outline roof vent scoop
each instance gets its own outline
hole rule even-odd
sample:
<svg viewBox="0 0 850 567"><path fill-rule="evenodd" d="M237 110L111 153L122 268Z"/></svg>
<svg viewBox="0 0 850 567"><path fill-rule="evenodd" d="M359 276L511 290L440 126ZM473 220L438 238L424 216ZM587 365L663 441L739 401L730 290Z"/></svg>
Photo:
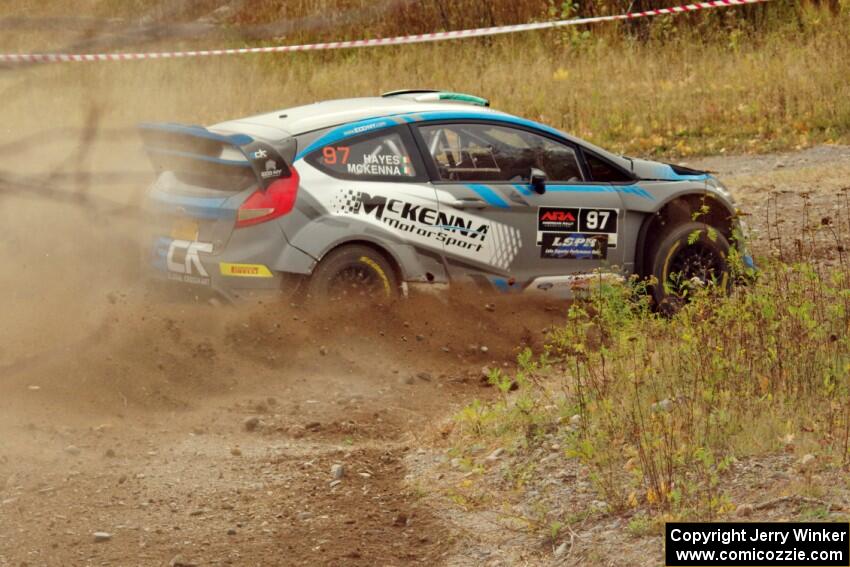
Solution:
<svg viewBox="0 0 850 567"><path fill-rule="evenodd" d="M381 97L391 97L403 95L419 94L426 93L437 93L441 91L433 89L401 89L399 90L389 91L381 94Z"/></svg>
<svg viewBox="0 0 850 567"><path fill-rule="evenodd" d="M477 96L461 93L434 90L420 89L410 89L387 92L381 95L383 97L389 97L402 96L418 102L437 102L444 101L470 104L480 106L489 107L489 100Z"/></svg>

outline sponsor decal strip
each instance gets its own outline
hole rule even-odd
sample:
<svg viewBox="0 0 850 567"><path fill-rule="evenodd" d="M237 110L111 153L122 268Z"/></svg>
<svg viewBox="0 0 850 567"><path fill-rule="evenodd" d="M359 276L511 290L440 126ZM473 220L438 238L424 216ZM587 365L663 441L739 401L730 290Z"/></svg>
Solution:
<svg viewBox="0 0 850 567"><path fill-rule="evenodd" d="M329 204L330 210L336 215L354 217L380 225L397 233L404 233L407 239L429 248L444 249L455 255L494 266L500 269L507 269L521 247L519 230L484 218L458 211L443 211L435 208L435 203L409 198L400 199L388 197L377 193L372 195L358 190L340 188Z"/></svg>
<svg viewBox="0 0 850 567"><path fill-rule="evenodd" d="M606 248L617 248L617 239L619 210L615 209L542 206L538 208L537 219L537 245L542 248L540 257L547 258L595 259L603 259L607 257L607 250L598 250L600 244ZM592 253L580 254L581 250L577 248L582 246ZM565 248L571 248L570 252L564 253Z"/></svg>
<svg viewBox="0 0 850 567"><path fill-rule="evenodd" d="M138 53L105 53L83 54L49 53L12 53L0 54L0 63L40 63L124 61L166 59L271 53L278 53L387 46L431 42L478 37L579 25L602 22L627 20L665 15L674 15L709 9L722 8L766 2L770 0L711 0L666 8L662 8L614 15L521 24L420 34L395 37L329 42L309 44L226 49L162 52Z"/></svg>

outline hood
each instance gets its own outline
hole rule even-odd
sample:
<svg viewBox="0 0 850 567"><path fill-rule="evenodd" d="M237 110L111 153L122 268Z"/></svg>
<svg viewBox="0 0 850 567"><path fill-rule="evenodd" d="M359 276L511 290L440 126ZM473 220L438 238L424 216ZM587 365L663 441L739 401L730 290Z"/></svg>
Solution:
<svg viewBox="0 0 850 567"><path fill-rule="evenodd" d="M705 180L711 177L707 172L693 169L682 166L647 160L639 159L632 159L632 170L635 175L641 179L647 180L670 181L686 181Z"/></svg>

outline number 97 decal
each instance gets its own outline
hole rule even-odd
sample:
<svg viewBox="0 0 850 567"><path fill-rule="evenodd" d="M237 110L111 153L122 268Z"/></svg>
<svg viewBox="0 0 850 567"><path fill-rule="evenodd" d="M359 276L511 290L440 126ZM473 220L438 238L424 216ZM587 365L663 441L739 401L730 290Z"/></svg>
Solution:
<svg viewBox="0 0 850 567"><path fill-rule="evenodd" d="M579 221L579 231L584 232L606 233L613 234L617 234L618 211L614 209L583 209L580 210Z"/></svg>
<svg viewBox="0 0 850 567"><path fill-rule="evenodd" d="M350 152L350 148L346 146L325 146L322 150L323 160L326 165L334 165L338 163L343 164L347 164Z"/></svg>

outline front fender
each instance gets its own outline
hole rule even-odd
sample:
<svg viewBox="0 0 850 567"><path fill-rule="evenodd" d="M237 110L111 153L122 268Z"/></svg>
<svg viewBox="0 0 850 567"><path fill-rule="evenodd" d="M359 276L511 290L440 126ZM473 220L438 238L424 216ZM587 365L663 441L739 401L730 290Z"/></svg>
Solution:
<svg viewBox="0 0 850 567"><path fill-rule="evenodd" d="M693 209L693 203L706 201L715 212L709 214L718 222L728 224L717 228L724 228L728 232L727 237L740 236L734 239L735 247L748 259L746 245L746 227L741 223L736 205L730 194L721 183L711 176L702 181L665 181L643 182L643 186L656 199L652 201L632 199L625 203L626 208L631 211L644 214L635 244L635 271L640 274L645 273L646 247L657 218L677 201L688 200L688 215ZM630 196L624 195L624 201L628 201Z"/></svg>

